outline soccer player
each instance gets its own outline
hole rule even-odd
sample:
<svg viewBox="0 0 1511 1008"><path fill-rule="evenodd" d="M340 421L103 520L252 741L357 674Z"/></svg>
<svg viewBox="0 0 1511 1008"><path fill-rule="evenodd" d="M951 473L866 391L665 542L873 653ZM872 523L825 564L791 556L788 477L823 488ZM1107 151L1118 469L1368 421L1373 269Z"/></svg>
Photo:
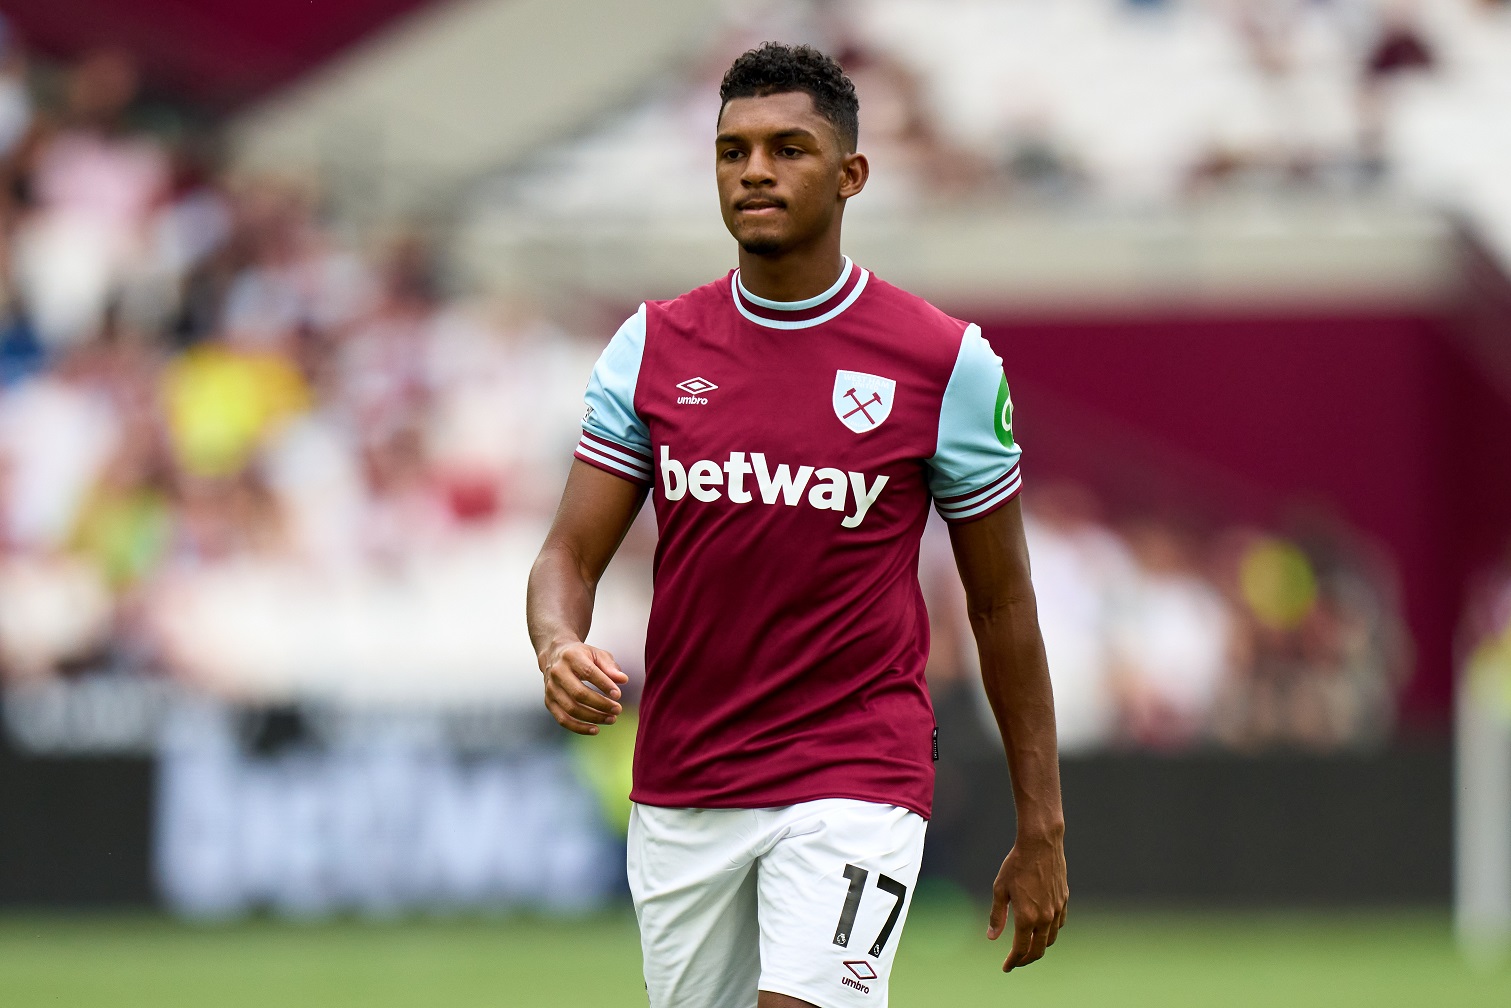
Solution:
<svg viewBox="0 0 1511 1008"><path fill-rule="evenodd" d="M648 493L653 499L659 532L633 784L627 868L642 936L645 981L653 1008L833 1008L887 1004L887 981L920 865L938 744L924 677L929 627L917 577L919 542L931 502L949 524L985 684L1006 748L1017 811L1017 837L994 883L987 937L998 938L1012 906L1015 931L1005 971L1039 960L1063 924L1068 896L1052 700L1018 505L1019 458L1003 366L978 329L879 279L841 253L842 210L868 181L868 160L857 151L858 99L838 64L812 48L769 43L738 57L723 79L714 153L723 220L739 245L738 270L672 301L644 303L615 334L589 379L583 432L555 521L531 574L527 617L545 681L545 705L564 728L590 736L615 723L626 677L610 653L586 644L596 585Z"/></svg>

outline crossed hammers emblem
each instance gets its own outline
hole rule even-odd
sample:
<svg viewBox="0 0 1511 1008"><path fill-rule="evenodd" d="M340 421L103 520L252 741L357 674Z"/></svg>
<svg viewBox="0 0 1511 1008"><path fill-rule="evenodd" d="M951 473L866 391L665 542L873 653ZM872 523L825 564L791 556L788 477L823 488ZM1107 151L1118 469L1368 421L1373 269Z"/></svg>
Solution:
<svg viewBox="0 0 1511 1008"><path fill-rule="evenodd" d="M843 394L856 403L855 408L844 414L841 419L847 419L857 413L863 414L868 422L875 424L875 420L868 411L867 407L879 404L883 401L879 393L873 392L868 400L863 402L858 398L856 389L852 388Z"/></svg>

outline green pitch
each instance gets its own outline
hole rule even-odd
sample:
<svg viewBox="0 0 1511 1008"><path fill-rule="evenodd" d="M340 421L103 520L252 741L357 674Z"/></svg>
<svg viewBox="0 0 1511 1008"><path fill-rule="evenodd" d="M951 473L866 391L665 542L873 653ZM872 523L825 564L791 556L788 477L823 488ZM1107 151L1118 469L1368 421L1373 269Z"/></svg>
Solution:
<svg viewBox="0 0 1511 1008"><path fill-rule="evenodd" d="M463 1008L629 1008L644 1005L633 918L622 912L569 921L510 918L294 925L262 921L215 927L191 927L155 917L66 918L37 916L0 918L0 999L7 1008L178 1008L389 1008L431 1006ZM1223 1008L1453 1005L1457 1008L1511 1005L1511 971L1476 973L1463 966L1453 950L1446 916L1438 913L1339 914L1147 914L1073 910L1071 922L1047 960L1006 977L996 970L1007 947L984 940L984 915L966 904L938 899L919 901L910 919L894 978L892 1004L900 1008L990 1005L1143 1008Z"/></svg>

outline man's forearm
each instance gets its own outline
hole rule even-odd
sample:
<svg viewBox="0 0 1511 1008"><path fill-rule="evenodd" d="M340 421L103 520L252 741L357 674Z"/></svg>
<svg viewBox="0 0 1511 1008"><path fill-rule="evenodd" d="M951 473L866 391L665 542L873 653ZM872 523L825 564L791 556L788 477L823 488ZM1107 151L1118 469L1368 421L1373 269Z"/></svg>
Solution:
<svg viewBox="0 0 1511 1008"><path fill-rule="evenodd" d="M622 710L620 688L629 680L608 652L584 643L590 627L597 583L645 499L645 489L579 461L574 461L553 526L531 571L527 587L527 625L543 677L546 707L561 726L582 735L597 735L600 725L611 725Z"/></svg>
<svg viewBox="0 0 1511 1008"><path fill-rule="evenodd" d="M530 573L527 589L527 627L543 671L567 648L585 641L591 624L597 582L627 533L647 495L645 488L578 461L574 461L551 529Z"/></svg>
<svg viewBox="0 0 1511 1008"><path fill-rule="evenodd" d="M546 667L563 648L585 640L591 625L596 586L585 574L581 561L569 550L559 545L546 544L532 567L527 588L527 623L530 636L542 668Z"/></svg>
<svg viewBox="0 0 1511 1008"><path fill-rule="evenodd" d="M1013 787L1020 836L1059 837L1065 828L1061 802L1052 689L1033 595L1027 595L970 612L970 621L977 643L984 686L1002 736Z"/></svg>

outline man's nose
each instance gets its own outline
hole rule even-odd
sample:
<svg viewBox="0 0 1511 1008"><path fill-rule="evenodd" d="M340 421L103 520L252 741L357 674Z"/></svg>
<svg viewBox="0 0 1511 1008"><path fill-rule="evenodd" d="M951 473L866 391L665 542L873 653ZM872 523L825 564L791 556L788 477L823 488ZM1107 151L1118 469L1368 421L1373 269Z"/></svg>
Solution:
<svg viewBox="0 0 1511 1008"><path fill-rule="evenodd" d="M758 151L753 153L746 159L744 171L741 178L742 184L749 186L754 186L774 183L775 179L771 169L770 160L768 156Z"/></svg>

